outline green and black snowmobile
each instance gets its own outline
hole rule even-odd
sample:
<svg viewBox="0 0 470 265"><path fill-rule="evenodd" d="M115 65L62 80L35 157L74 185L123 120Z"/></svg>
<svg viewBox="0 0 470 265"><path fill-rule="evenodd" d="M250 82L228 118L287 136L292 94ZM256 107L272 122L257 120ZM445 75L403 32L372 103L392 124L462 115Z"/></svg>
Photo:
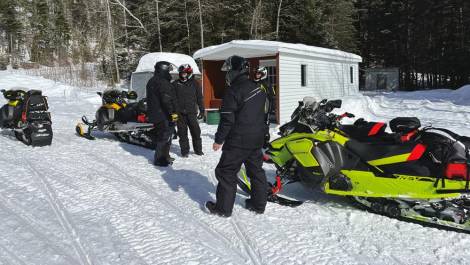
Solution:
<svg viewBox="0 0 470 265"><path fill-rule="evenodd" d="M470 230L469 168L470 160L470 138L458 135L446 129L428 127L422 128L418 118L396 118L390 121L391 134L384 132L384 123L372 123L368 132L361 127L361 123L353 125L340 125L341 118L351 114L340 115L332 114L332 110L341 106L341 100L316 102L308 98L302 102L292 116L292 121L281 127L281 137L271 142L265 153L265 162L275 164L277 171L276 181L269 191L270 201L291 205L298 205L302 202L280 199L277 195L284 185L298 181L310 188L320 187L324 193L349 197L362 206L374 212L396 218L409 219L462 230ZM249 192L249 178L242 170L239 175L239 185L244 191Z"/></svg>
<svg viewBox="0 0 470 265"><path fill-rule="evenodd" d="M51 117L48 111L48 105L47 98L43 96L41 91L37 90L31 90L27 91L21 90L1 90L4 97L9 102L0 108L0 128L5 129L13 130L16 138L27 145L40 146L50 145L53 137Z"/></svg>

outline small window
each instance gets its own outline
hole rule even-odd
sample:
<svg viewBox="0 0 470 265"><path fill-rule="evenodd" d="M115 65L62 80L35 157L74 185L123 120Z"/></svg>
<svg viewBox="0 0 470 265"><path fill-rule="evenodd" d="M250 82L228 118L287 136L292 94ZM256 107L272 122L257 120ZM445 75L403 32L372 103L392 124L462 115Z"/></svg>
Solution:
<svg viewBox="0 0 470 265"><path fill-rule="evenodd" d="M353 75L354 71L352 65L350 68L350 83L353 84L354 82Z"/></svg>
<svg viewBox="0 0 470 265"><path fill-rule="evenodd" d="M301 68L301 86L304 87L307 85L307 65L303 65L302 63Z"/></svg>

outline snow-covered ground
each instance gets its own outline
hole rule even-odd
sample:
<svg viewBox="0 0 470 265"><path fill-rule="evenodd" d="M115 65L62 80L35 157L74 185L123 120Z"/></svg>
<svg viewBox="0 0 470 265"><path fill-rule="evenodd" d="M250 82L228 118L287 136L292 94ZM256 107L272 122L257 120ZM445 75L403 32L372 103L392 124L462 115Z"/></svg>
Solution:
<svg viewBox="0 0 470 265"><path fill-rule="evenodd" d="M305 195L310 201L297 208L289 208L269 203L265 215L256 215L243 209L244 196L238 195L232 218L225 219L207 214L202 207L205 201L214 198L216 182L213 171L221 154L210 151L216 126L202 125L204 158L193 155L185 159L179 157L179 143L173 144L172 153L177 158L172 168L157 168L152 165L153 151L119 142L103 134L94 142L75 136L74 126L83 114L92 116L100 103L99 96L41 78L23 75L16 72L0 71L0 88L24 87L43 90L49 99L53 120L54 139L51 147L31 148L15 140L13 134L0 130L0 264L137 264L413 264L470 264L470 253L466 250L470 242L470 235L425 227L369 213L353 208L344 199L318 194ZM440 90L416 93L379 94L370 97L354 96L344 98L343 110L368 119L387 121L396 116L418 116L426 124L445 127L470 136L470 108L462 98L470 96L470 92L450 96L450 91L444 92L446 99L441 101ZM269 176L274 174L273 168L265 167Z"/></svg>

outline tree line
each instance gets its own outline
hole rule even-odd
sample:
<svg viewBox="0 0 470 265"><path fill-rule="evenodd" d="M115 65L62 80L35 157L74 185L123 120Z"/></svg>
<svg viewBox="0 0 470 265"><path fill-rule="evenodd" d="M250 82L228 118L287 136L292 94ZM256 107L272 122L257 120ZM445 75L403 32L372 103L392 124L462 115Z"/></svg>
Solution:
<svg viewBox="0 0 470 265"><path fill-rule="evenodd" d="M223 43L235 39L257 39L276 40L339 49L359 54L365 59L360 68L377 67L399 67L401 71L401 86L410 89L436 87L456 87L469 82L470 70L470 2L463 0L429 0L411 1L399 0L243 0L237 1L219 0L44 0L1 0L0 5L0 65L2 60L15 65L28 61L50 66L89 63L97 63L103 78L116 81L134 70L139 58L147 52L161 51L191 54L202 47Z"/></svg>

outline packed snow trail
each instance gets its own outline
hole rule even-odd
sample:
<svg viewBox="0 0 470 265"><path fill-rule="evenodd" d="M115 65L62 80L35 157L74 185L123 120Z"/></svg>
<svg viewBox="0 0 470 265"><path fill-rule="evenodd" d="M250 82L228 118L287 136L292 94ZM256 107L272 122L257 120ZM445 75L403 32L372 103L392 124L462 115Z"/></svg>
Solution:
<svg viewBox="0 0 470 265"><path fill-rule="evenodd" d="M84 114L93 117L101 99L92 91L85 91L41 78L29 76L13 71L0 71L0 88L25 87L31 89L41 89L48 97L52 114L54 137L51 147L31 148L17 141L11 132L0 130L0 264L139 264L450 264L470 264L470 254L466 249L470 242L470 235L425 227L365 212L354 208L345 199L304 191L298 195L311 200L296 209L269 204L264 215L256 215L243 209L244 197L238 194L233 216L227 219L207 214L203 207L205 201L214 198L216 181L213 171L221 154L210 151L216 126L201 125L205 156L201 157L192 154L186 159L179 157L179 147L176 140L171 151L176 160L171 168L157 168L152 165L154 151L119 142L109 135L99 134L97 140L91 141L75 136L74 126ZM352 96L344 98L344 110L369 119L387 121L396 116L418 116L423 122L452 129L459 133L470 135L470 107L430 98L421 99L399 93L374 95L370 97ZM275 171L267 165L267 174L272 177Z"/></svg>

